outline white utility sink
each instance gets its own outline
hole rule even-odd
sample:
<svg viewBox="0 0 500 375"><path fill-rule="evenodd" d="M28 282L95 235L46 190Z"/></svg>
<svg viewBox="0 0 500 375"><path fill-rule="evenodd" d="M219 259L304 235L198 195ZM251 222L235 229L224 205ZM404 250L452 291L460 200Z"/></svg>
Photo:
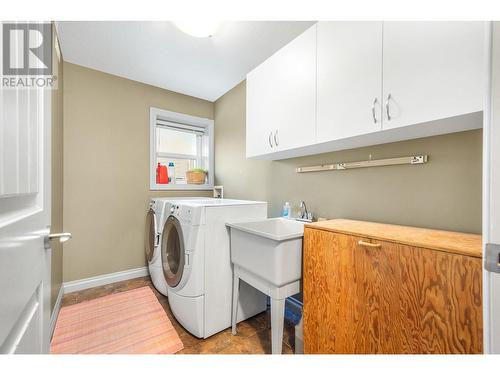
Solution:
<svg viewBox="0 0 500 375"><path fill-rule="evenodd" d="M260 277L266 281L278 287L301 279L302 273L302 243L304 228L304 223L284 218L272 218L259 221L227 224L231 229L231 261L236 265Z"/></svg>
<svg viewBox="0 0 500 375"><path fill-rule="evenodd" d="M271 316L272 354L281 354L285 303L286 298L299 292L302 273L302 242L304 230L304 223L282 218L272 218L264 220L251 222L229 223L225 224L230 227L231 247L231 260L233 264L232 333L236 335L236 329L239 288L240 279L271 297Z"/></svg>

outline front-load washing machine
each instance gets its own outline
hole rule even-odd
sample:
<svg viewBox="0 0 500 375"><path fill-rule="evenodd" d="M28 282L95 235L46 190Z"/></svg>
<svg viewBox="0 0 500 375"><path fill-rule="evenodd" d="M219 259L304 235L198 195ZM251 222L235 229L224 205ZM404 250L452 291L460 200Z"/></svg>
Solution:
<svg viewBox="0 0 500 375"><path fill-rule="evenodd" d="M169 305L176 319L194 336L206 338L231 326L232 282L232 267L230 259L230 240L226 222L258 220L267 218L267 203L225 199L202 199L198 200L185 200L165 204L165 219L161 237L161 260L164 277L168 286ZM241 321L266 310L266 296L246 283L241 282L239 296L238 319Z"/></svg>
<svg viewBox="0 0 500 375"><path fill-rule="evenodd" d="M165 220L168 216L168 212L165 211L165 207L168 206L168 210L175 202L186 199L194 200L201 199L207 199L202 197L191 197L187 198L181 197L177 198L151 198L149 204L149 209L146 216L145 241L145 254L148 262L148 266L151 279L154 286L159 292L166 296L167 296L167 283L164 277L161 261L161 253L160 249L162 228L163 228Z"/></svg>

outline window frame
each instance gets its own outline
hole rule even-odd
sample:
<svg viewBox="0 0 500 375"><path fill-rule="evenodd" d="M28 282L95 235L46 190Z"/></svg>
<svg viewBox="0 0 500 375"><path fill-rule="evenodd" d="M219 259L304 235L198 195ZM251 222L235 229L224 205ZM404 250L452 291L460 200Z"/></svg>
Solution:
<svg viewBox="0 0 500 375"><path fill-rule="evenodd" d="M165 110L153 107L150 107L150 191L175 190L212 190L214 186L214 120L206 118L198 117ZM187 184L156 184L156 158L158 153L156 150L156 121L158 117L167 121L175 122L188 125L204 128L208 137L209 151L208 149L209 157L208 155L209 162L208 183L203 185ZM167 153L162 155L175 156L174 154ZM201 142L197 142L200 143L198 153L201 151ZM196 155L199 157L202 155Z"/></svg>

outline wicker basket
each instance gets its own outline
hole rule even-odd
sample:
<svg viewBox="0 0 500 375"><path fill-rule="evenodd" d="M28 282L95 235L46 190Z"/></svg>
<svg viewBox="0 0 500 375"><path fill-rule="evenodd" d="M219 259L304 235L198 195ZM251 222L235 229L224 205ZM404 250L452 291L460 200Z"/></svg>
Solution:
<svg viewBox="0 0 500 375"><path fill-rule="evenodd" d="M187 183L190 184L205 184L206 173L205 172L193 171L187 171L186 173Z"/></svg>

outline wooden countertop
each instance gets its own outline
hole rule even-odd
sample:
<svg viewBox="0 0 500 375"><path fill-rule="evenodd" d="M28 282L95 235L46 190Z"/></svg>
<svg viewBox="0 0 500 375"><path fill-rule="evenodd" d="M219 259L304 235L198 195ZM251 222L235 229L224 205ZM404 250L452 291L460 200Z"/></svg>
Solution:
<svg viewBox="0 0 500 375"><path fill-rule="evenodd" d="M400 243L412 246L465 255L478 258L482 258L482 239L481 235L445 231L378 223L340 219L330 220L306 224L305 227L315 229L354 235L362 237L367 237L378 240L392 242Z"/></svg>

